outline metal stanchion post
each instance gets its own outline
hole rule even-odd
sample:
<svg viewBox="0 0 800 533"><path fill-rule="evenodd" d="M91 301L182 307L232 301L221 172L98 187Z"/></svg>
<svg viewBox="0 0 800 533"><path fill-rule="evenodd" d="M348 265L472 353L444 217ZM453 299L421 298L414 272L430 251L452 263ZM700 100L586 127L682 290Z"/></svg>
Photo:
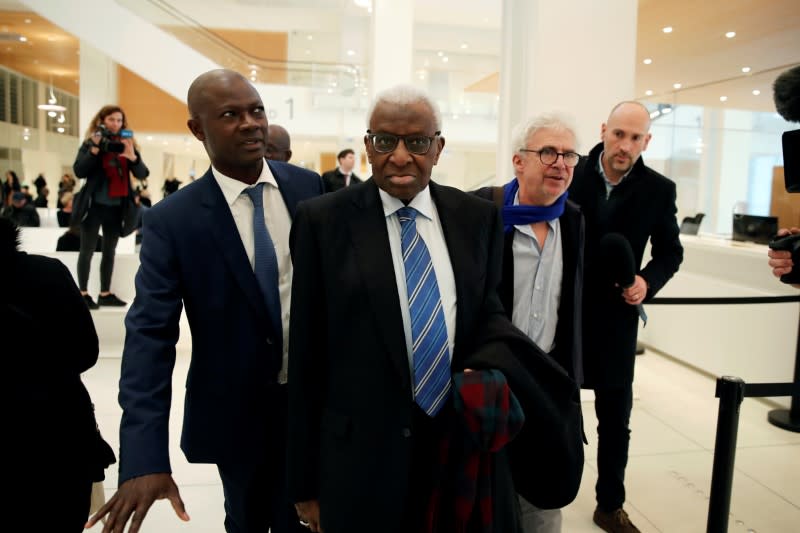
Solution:
<svg viewBox="0 0 800 533"><path fill-rule="evenodd" d="M716 395L719 399L719 405L710 496L707 533L727 533L730 505L740 406L744 396L745 382L739 378L735 377L724 376L717 380Z"/></svg>
<svg viewBox="0 0 800 533"><path fill-rule="evenodd" d="M792 402L789 410L783 409L773 409L767 416L769 423L780 428L787 429L796 433L800 433L800 396L792 396ZM797 320L797 347L794 353L794 383L800 383L800 319Z"/></svg>
<svg viewBox="0 0 800 533"><path fill-rule="evenodd" d="M772 424L781 428L800 433L800 396L794 395L791 400L790 409L777 409L773 410L768 413L768 421ZM800 383L800 317L798 323L798 329L796 353L794 372L794 384Z"/></svg>

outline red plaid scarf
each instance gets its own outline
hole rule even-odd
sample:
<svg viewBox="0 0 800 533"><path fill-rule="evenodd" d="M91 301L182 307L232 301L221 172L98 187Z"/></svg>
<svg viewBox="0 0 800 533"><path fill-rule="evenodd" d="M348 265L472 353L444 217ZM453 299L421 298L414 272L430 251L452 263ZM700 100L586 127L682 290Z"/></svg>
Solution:
<svg viewBox="0 0 800 533"><path fill-rule="evenodd" d="M453 376L454 394L455 426L448 436L442 440L440 448L440 463L446 471L456 474L451 486L452 494L444 494L441 481L432 494L422 533L434 533L443 520L453 524L452 533L492 533L493 514L492 471L492 454L500 450L513 439L523 426L524 414L520 405L509 387L503 374L498 370L476 370L464 373L457 373Z"/></svg>

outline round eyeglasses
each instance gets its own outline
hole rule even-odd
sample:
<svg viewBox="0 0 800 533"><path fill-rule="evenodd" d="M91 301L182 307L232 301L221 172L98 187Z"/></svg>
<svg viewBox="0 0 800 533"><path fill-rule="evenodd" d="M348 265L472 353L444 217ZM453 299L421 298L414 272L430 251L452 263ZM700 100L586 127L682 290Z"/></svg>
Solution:
<svg viewBox="0 0 800 533"><path fill-rule="evenodd" d="M552 165L556 163L560 155L562 157L565 165L570 168L574 167L579 163L580 155L575 152L558 152L550 147L546 147L539 150L526 149L524 148L519 149L520 152L526 152L537 153L542 164L547 165Z"/></svg>
<svg viewBox="0 0 800 533"><path fill-rule="evenodd" d="M415 135L402 136L386 133L373 133L367 129L367 136L376 152L381 153L389 153L394 151L397 147L401 139L407 151L413 154L420 155L427 154L435 138L440 135L440 131L435 132L433 136Z"/></svg>

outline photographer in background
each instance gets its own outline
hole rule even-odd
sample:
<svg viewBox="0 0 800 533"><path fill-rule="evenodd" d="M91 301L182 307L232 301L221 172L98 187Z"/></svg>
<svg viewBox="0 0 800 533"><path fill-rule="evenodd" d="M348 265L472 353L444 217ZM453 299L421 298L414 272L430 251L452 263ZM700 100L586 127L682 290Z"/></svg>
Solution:
<svg viewBox="0 0 800 533"><path fill-rule="evenodd" d="M138 207L135 202L135 194L131 184L130 174L141 180L149 176L149 171L141 158L127 124L123 110L118 106L106 105L96 114L87 130L86 137L78 152L73 168L75 176L87 179L74 202L72 219L73 225L80 224L81 244L77 267L80 292L90 309L96 309L101 305L125 307L126 303L110 292L110 288L116 247L119 237L130 234L134 229ZM91 259L95 249L101 225L103 234L102 256L100 277L101 287L97 303L87 292Z"/></svg>

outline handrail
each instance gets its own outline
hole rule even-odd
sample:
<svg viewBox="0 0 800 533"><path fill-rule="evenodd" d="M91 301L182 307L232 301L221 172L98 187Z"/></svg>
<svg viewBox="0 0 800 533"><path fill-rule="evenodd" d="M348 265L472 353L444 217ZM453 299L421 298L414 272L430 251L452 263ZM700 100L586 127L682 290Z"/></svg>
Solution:
<svg viewBox="0 0 800 533"><path fill-rule="evenodd" d="M241 70L250 70L254 68L265 71L285 71L293 73L322 74L333 74L342 75L352 78L352 87L359 87L363 85L363 75L359 66L351 63L344 63L317 61L281 60L259 57L241 48L205 26L189 15L185 13L165 0L146 0L153 7L177 22L179 27L188 29L206 40L216 47L224 51L235 59L230 63L242 65ZM115 0L121 5L145 18L142 7L142 0ZM183 38L164 27L164 22L150 21L185 42ZM241 72L247 76L249 72Z"/></svg>

